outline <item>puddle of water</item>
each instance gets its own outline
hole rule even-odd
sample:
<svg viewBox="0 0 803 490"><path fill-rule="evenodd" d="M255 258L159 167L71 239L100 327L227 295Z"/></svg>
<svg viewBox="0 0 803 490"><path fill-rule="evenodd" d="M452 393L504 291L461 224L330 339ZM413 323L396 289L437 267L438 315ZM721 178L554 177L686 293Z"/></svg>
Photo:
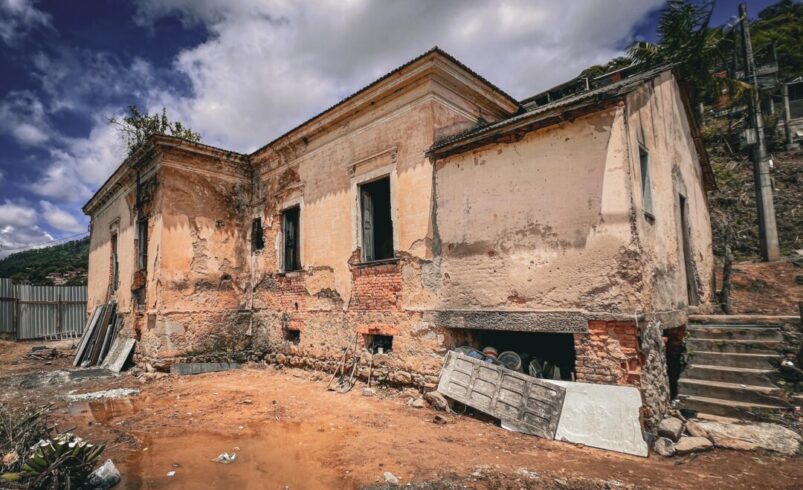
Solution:
<svg viewBox="0 0 803 490"><path fill-rule="evenodd" d="M264 489L316 489L353 488L353 484L331 468L324 466L314 454L316 438L327 436L295 422L268 426L255 435L233 435L202 431L192 431L139 434L143 448L117 465L124 478L119 488L130 489L190 489L213 488ZM228 464L215 463L211 460L224 452L238 454L235 462ZM173 470L176 474L172 477L166 476Z"/></svg>
<svg viewBox="0 0 803 490"><path fill-rule="evenodd" d="M147 402L147 400L138 398L112 398L100 400L71 402L67 407L65 412L72 417L81 418L94 422L103 423L107 423L118 417L135 414L140 411Z"/></svg>

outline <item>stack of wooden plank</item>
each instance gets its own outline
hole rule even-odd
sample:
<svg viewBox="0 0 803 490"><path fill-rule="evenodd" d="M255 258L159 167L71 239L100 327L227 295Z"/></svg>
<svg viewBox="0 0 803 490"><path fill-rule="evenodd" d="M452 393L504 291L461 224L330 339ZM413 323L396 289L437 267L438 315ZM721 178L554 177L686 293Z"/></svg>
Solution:
<svg viewBox="0 0 803 490"><path fill-rule="evenodd" d="M116 313L116 301L98 306L89 318L77 350L73 365L84 367L100 365L106 357L121 327L121 319Z"/></svg>

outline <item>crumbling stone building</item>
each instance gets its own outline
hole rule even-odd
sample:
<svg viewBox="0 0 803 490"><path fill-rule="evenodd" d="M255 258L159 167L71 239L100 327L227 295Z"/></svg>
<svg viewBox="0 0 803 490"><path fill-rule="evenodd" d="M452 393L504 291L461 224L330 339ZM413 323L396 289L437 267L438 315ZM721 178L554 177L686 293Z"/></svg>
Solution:
<svg viewBox="0 0 803 490"><path fill-rule="evenodd" d="M137 359L165 364L179 360L257 357L330 370L354 342L374 351L375 373L392 384L426 384L436 380L445 351L464 344L523 352L549 359L579 381L641 386L651 417L656 417L668 399L666 342L679 341L689 311L705 311L714 292L710 225L706 192L714 182L682 85L670 67L577 80L519 102L437 47L402 66L249 155L158 135L121 165L83 208L91 218L89 309L115 298L126 325L123 334L137 337Z"/></svg>

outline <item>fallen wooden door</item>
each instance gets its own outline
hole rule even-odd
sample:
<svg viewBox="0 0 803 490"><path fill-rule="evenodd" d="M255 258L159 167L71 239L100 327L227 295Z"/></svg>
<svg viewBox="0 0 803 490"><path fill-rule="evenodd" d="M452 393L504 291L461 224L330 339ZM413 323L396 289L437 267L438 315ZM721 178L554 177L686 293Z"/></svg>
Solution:
<svg viewBox="0 0 803 490"><path fill-rule="evenodd" d="M486 413L503 421L507 427L514 428L518 431L550 439L554 439L557 428L566 392L565 388L549 383L503 367L478 360L457 352L451 351L446 356L438 387L440 393L454 400Z"/></svg>

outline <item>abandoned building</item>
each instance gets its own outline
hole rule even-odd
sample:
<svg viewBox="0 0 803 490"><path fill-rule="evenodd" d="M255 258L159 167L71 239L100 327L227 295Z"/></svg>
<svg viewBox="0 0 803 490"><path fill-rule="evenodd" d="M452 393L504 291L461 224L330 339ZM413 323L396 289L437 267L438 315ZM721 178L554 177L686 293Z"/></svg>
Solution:
<svg viewBox="0 0 803 490"><path fill-rule="evenodd" d="M668 401L672 360L690 312L707 312L715 290L707 193L715 183L682 85L671 66L574 81L525 100L516 100L437 47L402 66L248 155L158 135L123 162L82 209L91 217L88 309L113 299L124 322L123 333L137 339L136 359L154 363L259 356L291 364L331 370L347 346L356 343L375 353L373 363L388 383L421 385L436 382L446 351L464 345L523 353L555 364L565 379L641 387L647 418L661 417Z"/></svg>

